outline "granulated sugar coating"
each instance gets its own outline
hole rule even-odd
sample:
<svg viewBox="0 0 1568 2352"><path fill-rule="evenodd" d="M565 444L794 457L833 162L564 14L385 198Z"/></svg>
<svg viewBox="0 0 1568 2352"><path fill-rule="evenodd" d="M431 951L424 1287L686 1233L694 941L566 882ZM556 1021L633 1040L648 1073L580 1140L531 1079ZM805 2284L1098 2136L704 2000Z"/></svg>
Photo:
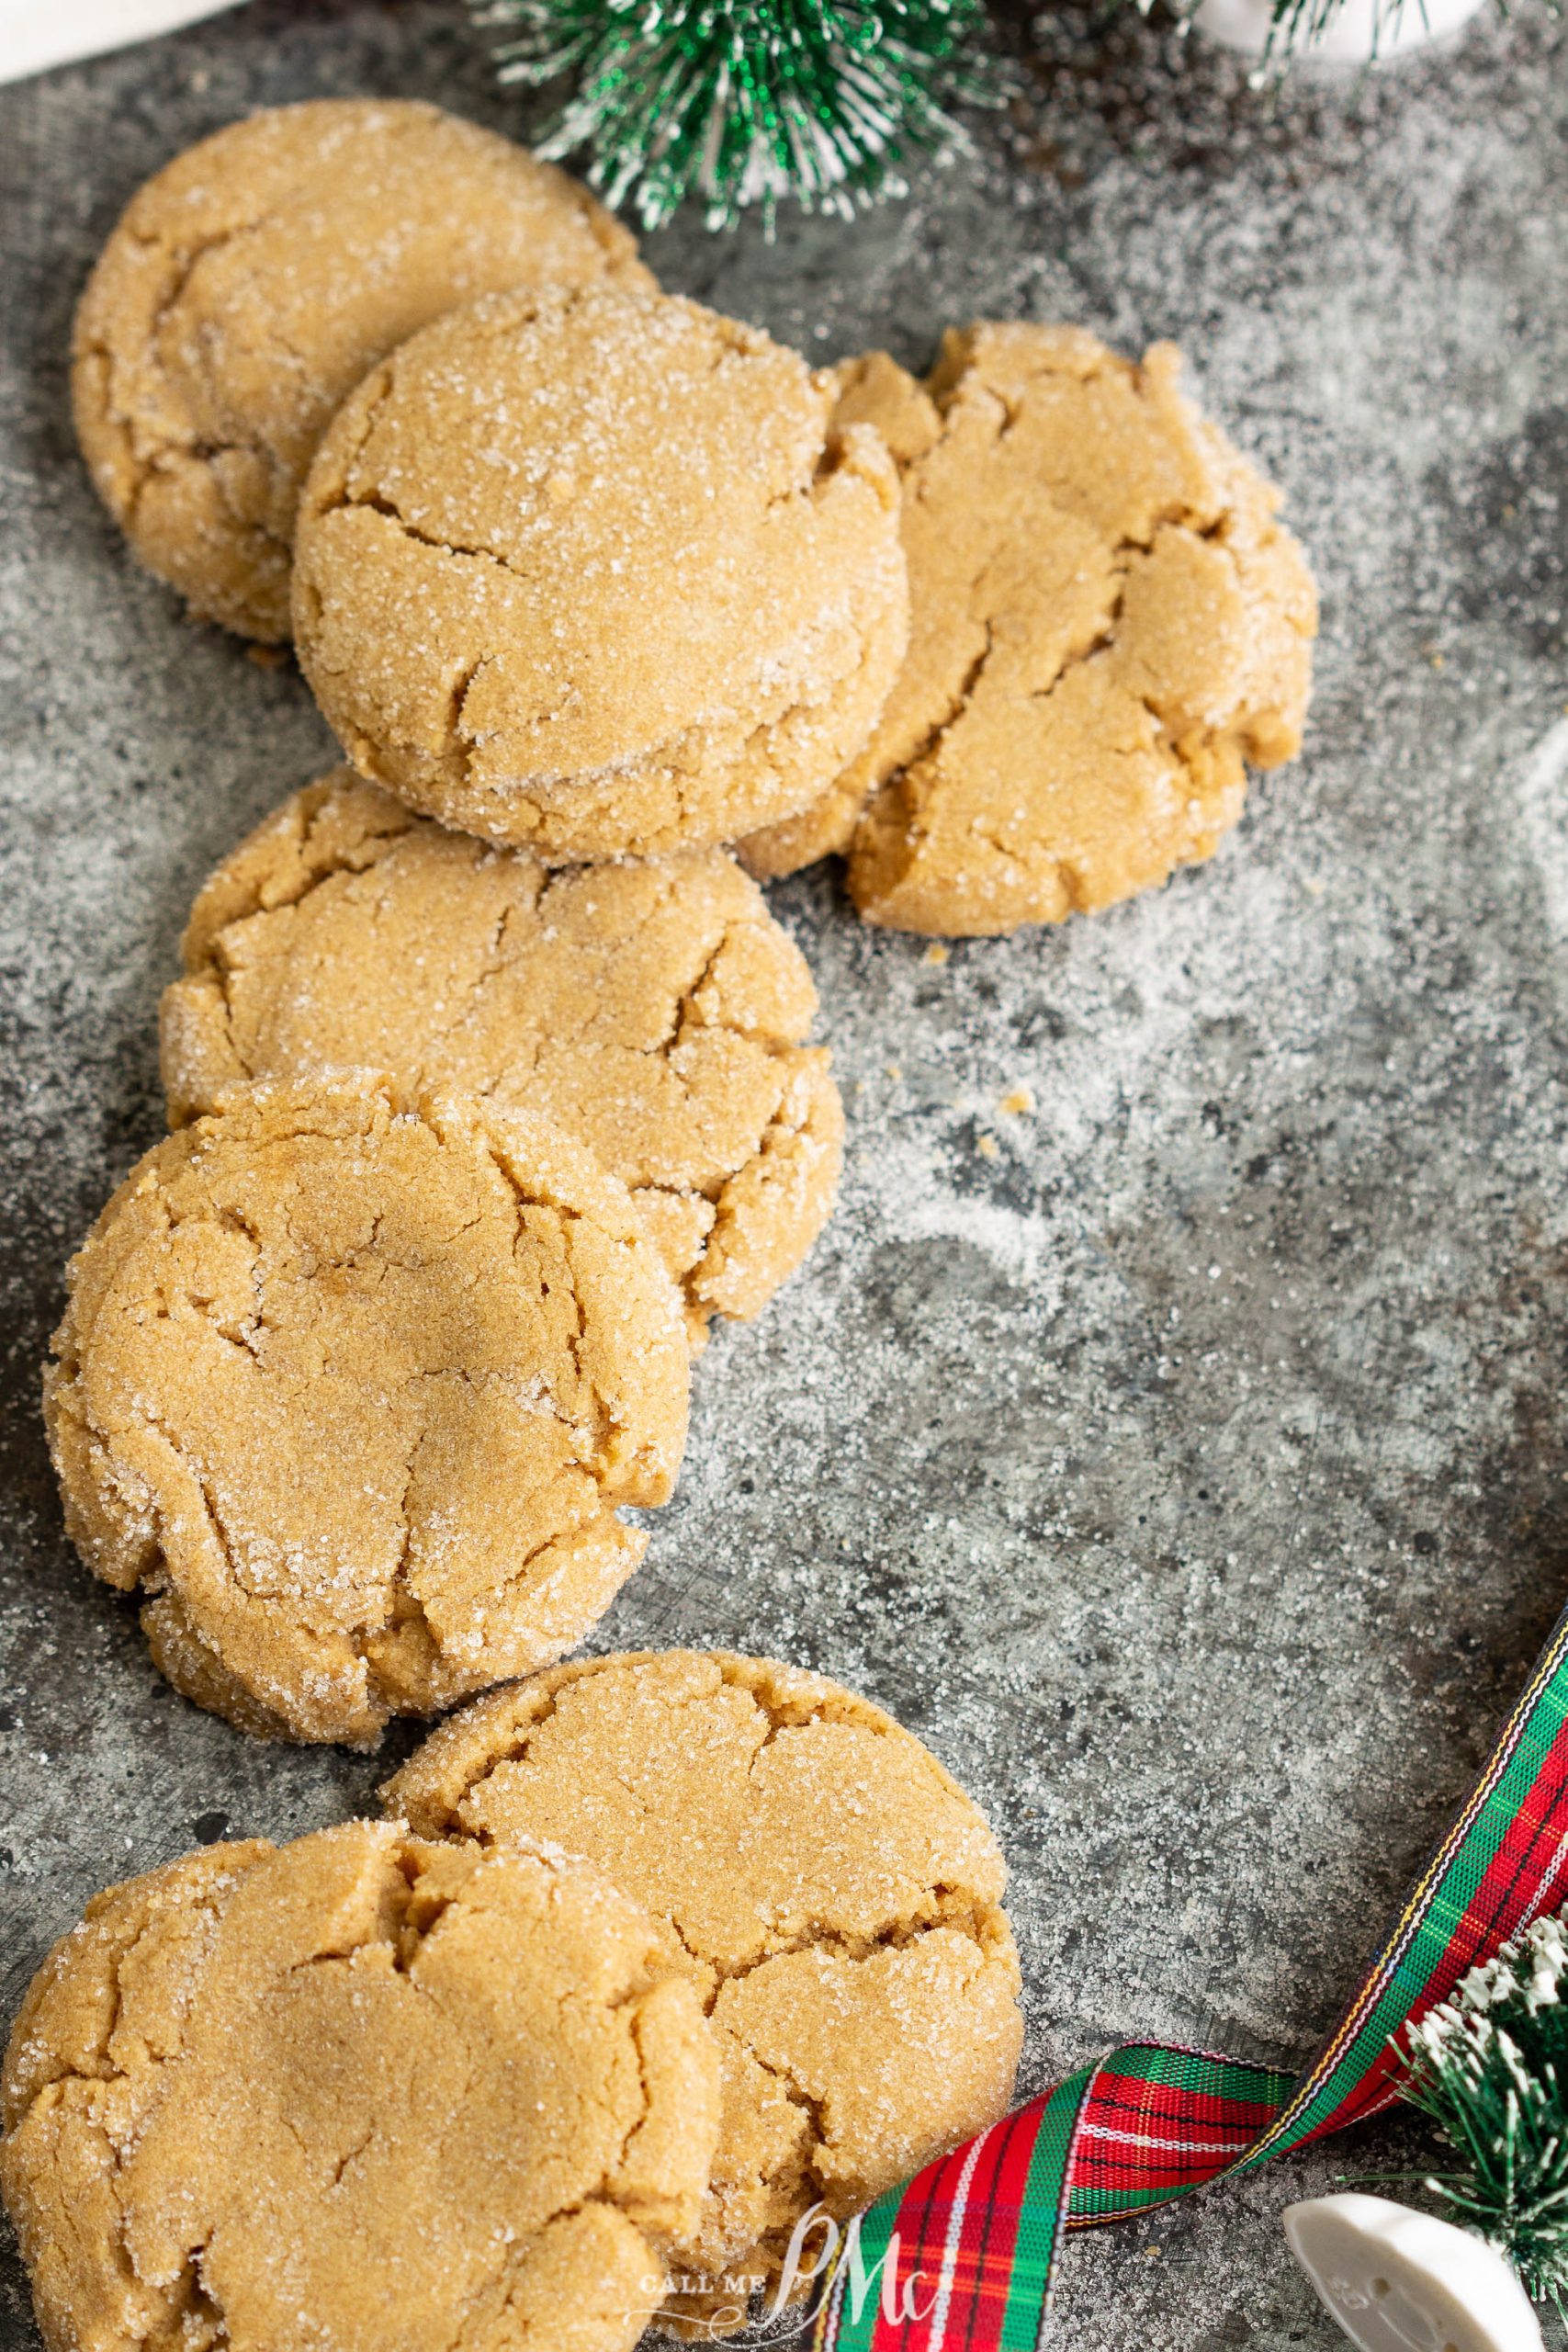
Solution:
<svg viewBox="0 0 1568 2352"><path fill-rule="evenodd" d="M560 871L417 819L392 797L342 770L295 796L217 869L197 899L183 945L187 976L166 990L161 1010L162 1061L172 1123L192 1117L237 1080L292 1078L355 1064L387 1071L409 1092L446 1087L543 1114L580 1138L628 1186L684 1296L689 1334L700 1346L711 1316L757 1313L813 1244L831 1204L841 1159L842 1111L825 1050L803 1046L818 1006L807 963L735 861L720 851Z"/></svg>
<svg viewBox="0 0 1568 2352"><path fill-rule="evenodd" d="M74 411L83 447L103 496L146 565L182 592L194 612L266 642L288 637L290 548L300 487L322 431L340 402L390 348L456 301L524 283L581 283L604 276L646 284L631 236L579 186L504 140L427 105L329 99L250 116L178 156L136 194L96 267L75 322Z"/></svg>
<svg viewBox="0 0 1568 2352"><path fill-rule="evenodd" d="M340 1077L237 1087L133 1169L75 1259L44 1401L69 1529L88 1565L110 1585L150 1593L142 1618L158 1666L185 1694L251 1732L313 1740L372 1740L393 1712L423 1713L558 1656L583 1637L642 1554L647 1537L622 1523L614 1506L665 1501L685 1442L687 1362L672 1288L626 1193L580 1147L537 1116L456 1097L402 1101L389 1085Z"/></svg>
<svg viewBox="0 0 1568 2352"><path fill-rule="evenodd" d="M0 2182L17 2222L50 2345L130 2352L149 2344L248 2348L307 2341L319 2352L445 2352L457 2341L476 2352L629 2352L659 2300L665 2256L692 2234L719 2117L718 2064L692 1988L672 1970L647 1916L583 1862L514 1847L494 1854L424 1843L389 1826L355 1821L276 1849L261 1841L216 1845L97 1895L30 1987L6 2055Z"/></svg>
<svg viewBox="0 0 1568 2352"><path fill-rule="evenodd" d="M878 347L923 375L947 326L982 317L1081 324L1123 353L1179 342L1201 410L1278 485L1324 596L1313 708L1300 760L1253 786L1245 820L1206 865L1099 917L947 948L862 925L826 866L768 893L811 966L849 1120L840 1204L805 1267L755 1323L719 1327L695 1373L693 1431L678 1487L592 1646L726 1648L816 1668L884 1705L953 1772L996 1827L1023 1972L1026 2089L1128 2036L1190 2041L1289 2067L1311 2057L1522 1684L1568 1576L1568 655L1562 589L1568 293L1561 226L1568 33L1529 0L1449 49L1352 85L1299 78L1271 105L1235 62L1132 10L1042 14L1017 119L977 119L976 153L855 225L794 218L720 240L684 221L646 249L662 281L829 362ZM216 1835L287 1837L366 1809L414 1733L396 1725L378 1757L257 1744L183 1703L151 1667L133 1610L81 1573L62 1532L37 1396L66 1259L124 1171L164 1131L155 1010L202 877L333 750L299 679L257 669L230 638L187 628L129 558L76 460L66 410L70 315L96 254L135 187L176 149L251 107L324 92L424 95L504 130L528 121L448 0L257 0L179 38L0 92L0 435L1 763L6 1419L0 1892L8 2004L94 1890ZM1074 2236L1054 2323L1061 2352L1345 2352L1282 2245L1280 2207L1356 2173L1442 2167L1435 2143L1384 2120L1127 2229ZM37 2352L26 2287L13 2266L0 2316L4 2352Z"/></svg>
<svg viewBox="0 0 1568 2352"><path fill-rule="evenodd" d="M497 296L438 320L367 379L327 433L301 500L293 600L299 658L326 717L358 769L446 821L557 860L644 854L728 839L815 799L866 737L908 641L908 610L894 466L873 430L831 431L832 385L765 336L685 301L598 286L574 294Z"/></svg>
<svg viewBox="0 0 1568 2352"><path fill-rule="evenodd" d="M388 1806L423 1835L476 1838L491 1848L520 1836L583 1854L659 1920L665 1951L700 1990L721 2053L725 2109L710 2190L687 2267L713 2283L688 2289L676 2307L713 2321L738 2305L725 2276L775 2278L795 2223L818 2201L841 2220L1006 2111L1021 2047L1017 1955L1000 1903L1006 1866L983 1817L928 1752L885 1713L827 1679L758 1659L671 1651L569 1665L480 1701L438 1729L383 1792Z"/></svg>
<svg viewBox="0 0 1568 2352"><path fill-rule="evenodd" d="M841 368L839 419L880 428L903 472L902 530L911 581L911 649L871 741L819 804L744 845L754 872L782 874L831 850L850 851L848 886L863 920L926 933L982 937L1106 907L1210 854L1242 810L1246 762L1273 767L1300 750L1316 616L1312 579L1295 542L1275 523L1269 486L1180 396L1175 348L1156 346L1136 369L1082 330L990 323L946 334L940 362L923 387L881 353Z"/></svg>

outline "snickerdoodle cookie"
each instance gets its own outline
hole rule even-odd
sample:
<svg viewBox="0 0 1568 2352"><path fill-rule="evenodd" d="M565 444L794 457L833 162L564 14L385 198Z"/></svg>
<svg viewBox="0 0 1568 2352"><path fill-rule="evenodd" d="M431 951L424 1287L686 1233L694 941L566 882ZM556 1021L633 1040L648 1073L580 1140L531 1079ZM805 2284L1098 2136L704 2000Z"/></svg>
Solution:
<svg viewBox="0 0 1568 2352"><path fill-rule="evenodd" d="M818 797L864 741L899 664L908 630L896 469L874 430L833 425L834 381L766 337L682 300L604 285L489 297L427 326L375 369L333 421L309 477L299 510L294 580L294 628L302 666L353 764L428 814L558 863L708 844L798 810Z"/></svg>
<svg viewBox="0 0 1568 2352"><path fill-rule="evenodd" d="M420 1835L468 1838L493 1850L519 1834L583 1853L660 1921L668 1955L698 1986L718 2041L725 2086L724 2123L693 2264L716 2285L687 2306L713 2319L727 2301L719 2277L773 2272L797 2218L815 2201L843 2217L1005 2110L1020 2054L1019 1963L1001 1904L1006 1867L984 1818L921 1744L873 1705L818 1676L728 1655L674 1652L623 1656L563 1667L486 1697L439 1728L382 1792Z"/></svg>
<svg viewBox="0 0 1568 2352"><path fill-rule="evenodd" d="M78 310L74 338L74 401L78 432L96 485L144 564L182 592L195 613L264 641L288 637L290 548L300 485L323 429L340 403L387 351L454 304L523 283L582 283L610 275L647 283L630 236L579 186L504 139L422 103L367 99L316 101L260 112L220 130L172 161L137 193L108 242Z"/></svg>
<svg viewBox="0 0 1568 2352"><path fill-rule="evenodd" d="M666 2257L695 2223L719 2118L717 2059L694 1989L672 1968L650 1920L587 1864L516 1847L494 1852L423 1843L388 1825L353 1822L276 1849L262 1841L214 1846L99 1894L34 1978L6 2053L1 2173L49 2350L274 2352L284 2344L340 2352L628 2352L660 2299Z"/></svg>
<svg viewBox="0 0 1568 2352"><path fill-rule="evenodd" d="M1301 549L1275 520L1276 492L1179 391L1179 353L1157 345L1134 367L1081 330L982 323L946 337L940 364L923 387L881 353L841 368L840 422L876 424L900 466L912 611L910 652L870 743L814 809L744 844L751 871L782 874L833 850L848 850L850 891L866 922L921 933L983 936L1100 908L1163 882L1178 865L1207 857L1242 811L1246 763L1271 767L1298 751L1307 699L1316 599Z"/></svg>
<svg viewBox="0 0 1568 2352"><path fill-rule="evenodd" d="M308 1740L369 1741L393 1712L422 1713L560 1656L595 1622L646 1547L615 1507L667 1499L684 1443L689 1359L675 1290L626 1190L576 1142L537 1118L456 1096L411 1101L363 1073L310 1083L242 1086L143 1158L110 1202L70 1269L68 1306L45 1383L46 1415L70 1532L90 1567L108 1583L149 1594L142 1619L159 1667L184 1693L252 1731Z"/></svg>
<svg viewBox="0 0 1568 2352"><path fill-rule="evenodd" d="M630 1189L679 1284L694 1341L713 1314L751 1316L807 1252L830 1209L840 1158L842 1111L824 1050L803 1046L817 1003L807 964L736 863L720 850L687 853L651 862L550 870L526 851L500 851L416 817L400 802L343 769L293 797L218 869L197 899L184 943L186 976L165 991L162 1016L164 1076L174 1124L202 1112L236 1080L292 1078L354 1063L388 1071L409 1091L447 1088L541 1113L582 1140Z"/></svg>

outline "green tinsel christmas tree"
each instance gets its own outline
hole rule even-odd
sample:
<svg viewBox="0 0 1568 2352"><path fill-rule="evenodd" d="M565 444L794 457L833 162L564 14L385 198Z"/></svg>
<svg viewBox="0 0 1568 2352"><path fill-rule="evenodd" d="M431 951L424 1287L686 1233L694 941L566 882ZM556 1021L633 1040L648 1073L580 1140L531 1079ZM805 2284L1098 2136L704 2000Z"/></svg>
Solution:
<svg viewBox="0 0 1568 2352"><path fill-rule="evenodd" d="M659 226L690 196L705 203L710 226L730 226L747 206L771 211L786 196L808 209L851 212L882 194L901 190L900 164L915 153L934 154L962 141L954 106L997 101L1009 88L1009 72L991 35L985 0L468 0L481 22L502 28L502 77L536 86L560 80L570 90L537 149L556 160L583 153L590 180L613 205L630 204L646 229ZM1337 18L1344 0L1271 0L1272 28L1254 80L1271 82ZM1408 7L1425 12L1427 0L1380 0L1372 55ZM1179 16L1190 15L1199 0L1170 0Z"/></svg>
<svg viewBox="0 0 1568 2352"><path fill-rule="evenodd" d="M1545 1917L1489 1963L1464 1977L1452 1996L1414 2029L1403 2096L1435 2121L1463 2168L1425 2183L1466 2223L1511 2259L1532 2300L1548 2303L1568 2319L1568 1926L1562 1917Z"/></svg>
<svg viewBox="0 0 1568 2352"><path fill-rule="evenodd" d="M953 106L995 98L1001 85L1000 65L987 40L984 0L476 0L481 20L505 28L502 76L536 85L565 78L572 89L537 149L555 159L586 152L589 178L615 206L629 200L646 229L659 225L690 195L704 202L711 226L728 225L749 205L770 209L787 195L808 208L847 212L899 186L899 164L914 153L940 153L961 138Z"/></svg>

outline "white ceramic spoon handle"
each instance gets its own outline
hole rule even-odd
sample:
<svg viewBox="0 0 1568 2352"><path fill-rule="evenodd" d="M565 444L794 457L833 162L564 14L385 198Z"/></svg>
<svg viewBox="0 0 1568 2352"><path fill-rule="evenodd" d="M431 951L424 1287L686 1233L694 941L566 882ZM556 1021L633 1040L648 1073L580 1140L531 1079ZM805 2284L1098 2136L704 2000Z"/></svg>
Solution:
<svg viewBox="0 0 1568 2352"><path fill-rule="evenodd" d="M1328 2310L1360 2352L1542 2352L1542 2339L1536 2315L1512 2268L1496 2250L1449 2222L1374 2196L1348 2193L1298 2203L1285 2210L1284 2227L1291 2249Z"/></svg>

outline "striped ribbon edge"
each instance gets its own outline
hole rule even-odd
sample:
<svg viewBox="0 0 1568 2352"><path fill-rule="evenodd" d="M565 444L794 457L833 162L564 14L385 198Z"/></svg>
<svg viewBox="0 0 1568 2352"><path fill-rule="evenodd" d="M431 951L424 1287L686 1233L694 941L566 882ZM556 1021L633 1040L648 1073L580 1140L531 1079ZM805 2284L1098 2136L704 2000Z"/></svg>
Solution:
<svg viewBox="0 0 1568 2352"><path fill-rule="evenodd" d="M810 2335L814 2352L1038 2352L1048 2321L1052 2289L1067 2232L1127 2219L1382 2110L1396 2099L1397 2038L1540 1911L1568 1896L1568 1614L1563 1611L1468 1799L1424 1870L1319 2057L1301 2078L1205 2051L1153 2043L1126 2043L1068 2077L883 2197L865 2212L823 2280Z"/></svg>

